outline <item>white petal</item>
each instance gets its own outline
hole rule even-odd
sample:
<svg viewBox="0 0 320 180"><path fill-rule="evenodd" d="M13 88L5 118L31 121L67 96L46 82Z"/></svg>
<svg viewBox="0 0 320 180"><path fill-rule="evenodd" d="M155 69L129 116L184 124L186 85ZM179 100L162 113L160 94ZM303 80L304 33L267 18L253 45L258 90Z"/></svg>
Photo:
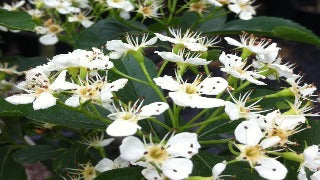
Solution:
<svg viewBox="0 0 320 180"><path fill-rule="evenodd" d="M276 122L279 126L280 128L285 129L292 130L299 125L305 123L306 119L305 116L301 115L282 115L278 118L276 118Z"/></svg>
<svg viewBox="0 0 320 180"><path fill-rule="evenodd" d="M171 179L184 179L188 177L192 172L193 165L191 160L184 158L171 158L173 159L169 159L165 160L162 166L162 171L164 175Z"/></svg>
<svg viewBox="0 0 320 180"><path fill-rule="evenodd" d="M239 14L239 18L243 20L248 20L252 19L253 15L250 11L243 11Z"/></svg>
<svg viewBox="0 0 320 180"><path fill-rule="evenodd" d="M167 36L165 36L164 35L157 33L155 33L156 37L160 40L163 41L168 41L175 44L179 42L175 39Z"/></svg>
<svg viewBox="0 0 320 180"><path fill-rule="evenodd" d="M114 162L111 160L107 158L103 158L103 159L99 161L97 165L95 166L95 170L100 171L98 172L103 172L111 170L114 168Z"/></svg>
<svg viewBox="0 0 320 180"><path fill-rule="evenodd" d="M272 137L264 139L260 144L262 147L264 149L274 146L280 142L281 140L281 138L277 136L272 136Z"/></svg>
<svg viewBox="0 0 320 180"><path fill-rule="evenodd" d="M138 129L142 129L141 128L136 122L134 122L123 120L116 120L113 122L108 126L106 131L108 135L113 136L129 136L135 134Z"/></svg>
<svg viewBox="0 0 320 180"><path fill-rule="evenodd" d="M117 157L114 161L114 166L118 167L119 168L129 167L130 164L129 161L125 160L119 156L120 157Z"/></svg>
<svg viewBox="0 0 320 180"><path fill-rule="evenodd" d="M224 162L216 164L212 169L212 172L213 180L217 180L220 174L225 170L226 166L226 162Z"/></svg>
<svg viewBox="0 0 320 180"><path fill-rule="evenodd" d="M122 143L119 148L120 150L120 157L128 161L136 161L143 157L146 150L145 146L144 145L138 138L131 136L130 136L123 139Z"/></svg>
<svg viewBox="0 0 320 180"><path fill-rule="evenodd" d="M225 109L225 111L228 115L231 121L232 120L236 120L240 118L240 111L239 107L235 104L231 102L226 102Z"/></svg>
<svg viewBox="0 0 320 180"><path fill-rule="evenodd" d="M231 11L237 14L239 14L241 11L241 7L237 4L232 4L228 5L228 7L230 10Z"/></svg>
<svg viewBox="0 0 320 180"><path fill-rule="evenodd" d="M75 95L73 96L72 96L65 101L65 104L72 107L79 107L80 105L80 96L76 95Z"/></svg>
<svg viewBox="0 0 320 180"><path fill-rule="evenodd" d="M235 133L235 136L236 140L243 144L251 146L257 145L262 137L263 137L263 135L260 128L257 123L256 123L252 121L243 121L237 126L234 133Z"/></svg>
<svg viewBox="0 0 320 180"><path fill-rule="evenodd" d="M79 87L77 84L72 83L65 81L67 70L63 70L58 76L54 82L50 85L50 89L55 90L66 90L75 89Z"/></svg>
<svg viewBox="0 0 320 180"><path fill-rule="evenodd" d="M185 60L184 63L195 65L206 65L212 62L210 61L205 60L207 59L199 58L189 58Z"/></svg>
<svg viewBox="0 0 320 180"><path fill-rule="evenodd" d="M115 138L110 138L102 140L99 144L100 147L104 147L108 145L115 140L113 139Z"/></svg>
<svg viewBox="0 0 320 180"><path fill-rule="evenodd" d="M85 20L80 23L84 26L83 27L87 28L94 24L95 23L89 20Z"/></svg>
<svg viewBox="0 0 320 180"><path fill-rule="evenodd" d="M58 39L56 35L54 34L47 34L45 35L40 37L39 41L44 45L53 45L57 43L58 41Z"/></svg>
<svg viewBox="0 0 320 180"><path fill-rule="evenodd" d="M221 99L211 98L203 97L197 94L192 95L182 92L169 92L169 96L174 102L177 105L185 107L198 108L207 108L220 107L225 105L225 101Z"/></svg>
<svg viewBox="0 0 320 180"><path fill-rule="evenodd" d="M200 90L199 89L199 93L203 94L212 95L217 95L224 91L228 86L228 82L224 79L220 77L211 77L204 79L198 86Z"/></svg>
<svg viewBox="0 0 320 180"><path fill-rule="evenodd" d="M171 91L175 91L179 90L180 85L179 82L176 81L173 77L165 75L166 76L155 78L153 79L158 86L159 86L163 89L169 90Z"/></svg>
<svg viewBox="0 0 320 180"><path fill-rule="evenodd" d="M118 51L122 49L123 49L124 45L123 45L124 43L120 40L110 40L112 41L107 41L106 46L107 49L113 51Z"/></svg>
<svg viewBox="0 0 320 180"><path fill-rule="evenodd" d="M141 172L144 177L148 180L161 180L162 178L161 176L155 168L145 168L147 169L143 169L142 172Z"/></svg>
<svg viewBox="0 0 320 180"><path fill-rule="evenodd" d="M310 179L313 180L320 180L320 170L316 172L310 176Z"/></svg>
<svg viewBox="0 0 320 180"><path fill-rule="evenodd" d="M308 147L304 150L303 154L304 156L304 160L307 162L312 162L317 156L319 149L320 148L316 145L313 145Z"/></svg>
<svg viewBox="0 0 320 180"><path fill-rule="evenodd" d="M157 37L154 37L144 43L145 46L150 46L156 43L158 39Z"/></svg>
<svg viewBox="0 0 320 180"><path fill-rule="evenodd" d="M229 37L225 37L224 39L226 40L229 45L240 47L243 47L243 44L238 41L236 41L236 40Z"/></svg>
<svg viewBox="0 0 320 180"><path fill-rule="evenodd" d="M107 92L111 92L118 91L120 89L121 89L127 84L128 80L129 79L122 78L120 79L119 79L110 83L105 84L105 85L102 89L101 94L103 94Z"/></svg>
<svg viewBox="0 0 320 180"><path fill-rule="evenodd" d="M140 109L140 111L139 115L143 117L148 117L156 115L160 115L161 114L169 108L169 105L167 103L161 102L155 102L148 105L144 106Z"/></svg>
<svg viewBox="0 0 320 180"><path fill-rule="evenodd" d="M197 134L193 133L183 132L185 133L181 133L177 134L171 138L169 140L166 145L168 148L167 147L167 152L172 156L179 156L183 157L190 158L194 155L198 153L199 148L201 147L198 141Z"/></svg>
<svg viewBox="0 0 320 180"><path fill-rule="evenodd" d="M33 109L36 110L42 109L46 109L52 106L56 105L56 98L51 94L47 92L42 92L40 96L36 98L36 99L33 103Z"/></svg>
<svg viewBox="0 0 320 180"><path fill-rule="evenodd" d="M167 60L173 62L184 62L184 61L183 57L179 56L180 55L175 54L172 52L163 52L155 51L155 53L156 53L160 56L165 60Z"/></svg>
<svg viewBox="0 0 320 180"><path fill-rule="evenodd" d="M288 171L287 170L285 166L278 161L272 158L263 158L258 161L258 164L261 164L255 166L255 170L259 173L260 176L267 179L276 180L280 180L285 178Z"/></svg>
<svg viewBox="0 0 320 180"><path fill-rule="evenodd" d="M19 94L21 95L16 95L10 96L4 99L8 102L15 105L23 104L27 104L31 103L35 100L35 96L31 94Z"/></svg>
<svg viewBox="0 0 320 180"><path fill-rule="evenodd" d="M308 180L304 167L302 167L299 171L298 175L297 179L298 177L298 180Z"/></svg>
<svg viewBox="0 0 320 180"><path fill-rule="evenodd" d="M191 51L200 51L204 52L208 50L207 47L205 47L199 43L191 42L183 42L184 45Z"/></svg>
<svg viewBox="0 0 320 180"><path fill-rule="evenodd" d="M130 19L131 15L130 17L130 12L126 11L121 11L120 13L120 17L126 20ZM129 8L128 7L128 9L129 9Z"/></svg>
<svg viewBox="0 0 320 180"><path fill-rule="evenodd" d="M223 6L221 3L216 0L207 0L208 2L209 3L214 5L215 6L219 7Z"/></svg>

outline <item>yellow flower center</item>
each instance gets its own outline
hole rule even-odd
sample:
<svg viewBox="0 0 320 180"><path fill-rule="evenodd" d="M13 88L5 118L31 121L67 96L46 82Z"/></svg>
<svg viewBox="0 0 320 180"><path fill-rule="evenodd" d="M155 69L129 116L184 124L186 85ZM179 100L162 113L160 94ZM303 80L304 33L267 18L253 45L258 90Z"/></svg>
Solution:
<svg viewBox="0 0 320 180"><path fill-rule="evenodd" d="M293 131L289 130L288 130L273 128L269 133L268 131L268 136L270 137L274 136L278 136L281 140L279 143L281 144L279 145L285 145L288 141L288 137L293 134Z"/></svg>
<svg viewBox="0 0 320 180"><path fill-rule="evenodd" d="M53 24L49 26L49 32L52 33L60 33L62 29L61 28L60 26Z"/></svg>
<svg viewBox="0 0 320 180"><path fill-rule="evenodd" d="M255 146L250 146L245 148L243 153L242 155L243 159L246 159L253 164L255 164L261 157L262 155L263 157L264 153L262 150L261 146L257 145Z"/></svg>
<svg viewBox="0 0 320 180"><path fill-rule="evenodd" d="M185 93L190 94L196 94L198 91L197 87L191 84L186 84L185 87Z"/></svg>
<svg viewBox="0 0 320 180"><path fill-rule="evenodd" d="M168 158L168 154L166 150L166 149L161 146L153 146L149 148L146 154L146 158L149 162L150 161L157 163L161 163Z"/></svg>
<svg viewBox="0 0 320 180"><path fill-rule="evenodd" d="M97 176L96 173L95 168L89 165L88 165L83 169L82 174L84 180L92 180Z"/></svg>
<svg viewBox="0 0 320 180"><path fill-rule="evenodd" d="M192 3L190 6L190 11L194 11L199 13L200 14L205 10L206 6L204 3L200 2L194 2L196 3Z"/></svg>
<svg viewBox="0 0 320 180"><path fill-rule="evenodd" d="M132 113L126 112L122 117L123 120L129 120L133 118L134 116Z"/></svg>

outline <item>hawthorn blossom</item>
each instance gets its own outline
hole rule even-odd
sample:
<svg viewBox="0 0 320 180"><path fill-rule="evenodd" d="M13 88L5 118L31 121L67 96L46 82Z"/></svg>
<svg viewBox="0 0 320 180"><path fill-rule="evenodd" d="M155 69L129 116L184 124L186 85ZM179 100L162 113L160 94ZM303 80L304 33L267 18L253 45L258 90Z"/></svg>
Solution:
<svg viewBox="0 0 320 180"><path fill-rule="evenodd" d="M109 60L109 56L104 55L103 51L97 48L93 47L91 51L84 50L80 49L77 49L72 52L70 52L67 54L60 54L55 56L48 62L47 66L42 67L48 71L57 71L65 69L79 68L83 68L86 70L91 70L89 71L98 70L105 70L110 69L114 66L112 62Z"/></svg>
<svg viewBox="0 0 320 180"><path fill-rule="evenodd" d="M27 92L27 94L20 94L7 97L5 100L12 104L18 105L19 104L28 104L33 102L33 109L36 110L42 109L46 109L56 104L56 99L53 95L54 92L57 91L73 89L77 88L77 85L69 82L65 82L66 73L67 71L65 70L61 72L52 84L50 82L48 78L44 73L37 69L33 69L26 72L26 81L21 82L16 86L20 89Z"/></svg>
<svg viewBox="0 0 320 180"><path fill-rule="evenodd" d="M38 9L29 9L25 11L27 12L27 13L32 16L33 19L38 19L42 17L43 15L43 11L41 11Z"/></svg>
<svg viewBox="0 0 320 180"><path fill-rule="evenodd" d="M185 53L185 51L179 51L178 54L176 54L172 52L164 52L155 51L155 53L156 53L160 56L165 60L172 62L174 62L178 64L182 64L199 65L206 65L210 63L212 61L207 61L207 60L200 57L201 55L202 54L187 52L189 53Z"/></svg>
<svg viewBox="0 0 320 180"><path fill-rule="evenodd" d="M99 173L115 169L129 167L130 163L119 156L113 161L107 158L104 158L98 162L99 163L95 166L95 170L101 172Z"/></svg>
<svg viewBox="0 0 320 180"><path fill-rule="evenodd" d="M156 18L160 17L160 15L162 14L158 13L159 9L163 6L159 3L161 2L149 0L146 0L142 3L140 3L137 12L141 14L142 14L144 19L147 18Z"/></svg>
<svg viewBox="0 0 320 180"><path fill-rule="evenodd" d="M122 142L120 146L120 153L122 158L137 164L138 165L148 168L152 167L158 170L166 177L173 179L184 179L188 177L192 172L193 164L190 159L193 155L197 154L200 147L197 139L197 135L194 133L183 132L173 136L165 143L166 135L163 139L159 144L153 143L150 138L150 143L147 144L146 141L142 142L137 138L132 136L126 137ZM145 175L149 173L144 172Z"/></svg>
<svg viewBox="0 0 320 180"><path fill-rule="evenodd" d="M142 106L143 102L143 100L139 103L140 100L137 100L131 107L131 103L129 103L127 107L123 107L121 103L120 104L120 109L115 108L116 112L108 115L108 118L115 120L107 127L106 132L111 136L129 136L135 134L137 130L142 128L138 125L138 121L148 118L155 115L159 115L161 114L169 108L169 105L163 102L155 102L145 106Z"/></svg>
<svg viewBox="0 0 320 180"><path fill-rule="evenodd" d="M261 177L268 179L284 179L288 171L285 166L280 163L280 162L273 158L268 157L266 154L268 152L266 149L274 146L281 141L280 137L276 136L262 140L263 134L259 126L256 122L250 121L243 121L236 127L235 132L235 139L242 144L236 144L236 146L240 151L240 155L236 158L240 160L248 161L251 167L254 167Z"/></svg>
<svg viewBox="0 0 320 180"><path fill-rule="evenodd" d="M158 38L154 37L150 39L148 39L148 35L144 34L140 41L138 37L135 37L135 38L129 35L126 36L126 43L120 40L112 40L107 42L106 44L106 48L111 52L109 55L111 59L118 59L122 57L122 56L130 51L138 52L139 51L143 48L150 46L151 46L156 43L157 39Z"/></svg>
<svg viewBox="0 0 320 180"><path fill-rule="evenodd" d="M129 19L130 17L130 16L129 12L134 10L135 8L133 4L128 0L106 0L108 7L118 9L120 10L120 16L125 19Z"/></svg>
<svg viewBox="0 0 320 180"><path fill-rule="evenodd" d="M208 77L203 80L201 75L198 75L192 83L187 83L189 82L183 80L180 75L176 75L177 79L173 79L175 78L166 75L163 77L154 78L155 83L163 89L169 90L169 97L173 100L175 104L185 107L200 108L208 108L224 106L225 105L225 101L221 99L205 97L201 95L217 95L223 92L228 86L228 84L226 80L220 77Z"/></svg>
<svg viewBox="0 0 320 180"><path fill-rule="evenodd" d="M44 26L37 26L35 29L35 31L39 34L44 34L44 35L40 37L39 41L44 45L53 45L57 43L58 41L58 39L57 34L58 34L63 31L62 27L57 24L56 24L51 20L53 19L49 19L48 21L44 23Z"/></svg>
<svg viewBox="0 0 320 180"><path fill-rule="evenodd" d="M118 90L123 88L126 84L128 80L123 78L117 80L110 83L108 83L106 79L102 78L97 74L95 79L91 78L89 78L87 74L86 81L79 79L80 85L74 90L74 94L64 102L66 105L74 107L78 107L79 106L87 101L91 100L94 103L100 104L107 109L110 110L111 106L110 104L114 101L112 99L113 97L112 92L118 91Z"/></svg>
<svg viewBox="0 0 320 180"><path fill-rule="evenodd" d="M76 7L73 6L72 1L66 0L43 0L44 5L50 8L54 8L55 9L61 14L63 14L78 13L80 12L80 8Z"/></svg>
<svg viewBox="0 0 320 180"><path fill-rule="evenodd" d="M229 117L231 121L236 120L242 118L246 119L250 119L251 118L257 114L263 112L259 105L256 104L259 103L261 99L255 102L248 106L246 106L246 102L249 98L252 92L253 91L247 91L242 97L240 94L239 99L237 99L229 92L230 95L233 101L234 102L226 102L225 109L225 111Z"/></svg>
<svg viewBox="0 0 320 180"><path fill-rule="evenodd" d="M252 19L253 15L255 15L256 14L255 7L252 6L252 5L254 2L254 0L229 0L230 5L229 3L228 7L230 10L231 11L237 14L239 14L239 18L243 20L248 20Z"/></svg>
<svg viewBox="0 0 320 180"><path fill-rule="evenodd" d="M212 179L215 180L220 180L222 176L223 177L228 176L230 175L219 175L225 170L227 163L228 162L224 161L220 163L218 163L215 165L214 166L212 169Z"/></svg>
<svg viewBox="0 0 320 180"><path fill-rule="evenodd" d="M313 180L313 177L315 180L317 179L316 177L320 178L319 177L320 159L319 146L317 145L311 145L313 146L309 146L304 150L303 155L303 159L304 159L303 163L302 163L299 171L298 178L300 180L307 180L307 175L305 171L305 168L308 168L310 171L315 172L310 178Z"/></svg>
<svg viewBox="0 0 320 180"><path fill-rule="evenodd" d="M244 32L240 37L240 42L236 40L229 37L227 37L223 38L227 41L227 43L238 48L242 48L247 50L251 53L253 53L257 55L260 61L264 62L265 63L270 63L270 61L274 61L278 55L278 53L280 49L281 48L277 47L277 43L272 43L267 39L263 38L261 39L251 34L250 36L249 34Z"/></svg>
<svg viewBox="0 0 320 180"><path fill-rule="evenodd" d="M6 10L9 11L16 11L20 8L25 4L25 1L23 0L15 2L13 2L9 3L11 4L5 3L3 4L1 8Z"/></svg>
<svg viewBox="0 0 320 180"><path fill-rule="evenodd" d="M267 78L256 71L249 71L250 66L245 67L246 65L246 61L243 61L242 58L235 55L229 54L225 54L225 52L224 52L220 55L219 60L223 65L224 63L224 67L221 68L221 71L225 72L233 76L242 80L246 80L257 85L266 85L264 82L257 80L261 78L264 79Z"/></svg>
<svg viewBox="0 0 320 180"><path fill-rule="evenodd" d="M104 147L108 145L114 141L114 138L112 138L104 139L104 135L103 132L100 136L96 135L93 135L88 137L84 137L80 142L80 143L85 145L89 147L86 148L89 149L91 147L95 148Z"/></svg>
<svg viewBox="0 0 320 180"><path fill-rule="evenodd" d="M80 164L80 168L77 169L69 168L66 169L70 171L68 173L72 175L72 179L74 178L78 180L82 179L85 180L92 180L96 178L97 176L97 172L94 166L89 162L85 164ZM66 179L65 177L64 179ZM68 179L70 179L69 177Z"/></svg>
<svg viewBox="0 0 320 180"><path fill-rule="evenodd" d="M80 23L83 27L87 28L91 26L91 25L95 23L89 19L93 18L92 17L88 17L88 11L87 13L79 12L81 13L74 14L68 17L68 21L71 22L76 22Z"/></svg>
<svg viewBox="0 0 320 180"><path fill-rule="evenodd" d="M294 94L296 97L297 98L309 99L309 98L313 96L318 96L313 94L317 91L317 89L315 85L311 84L303 83L303 85L301 85L302 83L302 76L294 74L292 77L287 78L287 82L291 85L290 89Z"/></svg>
<svg viewBox="0 0 320 180"><path fill-rule="evenodd" d="M193 32L189 29L183 34L182 35L181 29L177 29L169 28L169 31L170 33L173 37L166 36L158 33L155 33L156 37L160 39L159 40L163 41L167 41L174 44L178 45L182 45L192 51L206 51L208 50L204 47L198 42L202 37L200 36L201 34L197 32Z"/></svg>
<svg viewBox="0 0 320 180"><path fill-rule="evenodd" d="M274 71L273 72L273 73L267 76L269 79L274 80L280 78L278 77L282 77L289 78L293 76L293 70L294 64L286 63L282 63L282 59L279 57L275 59L275 60L267 62L263 62L259 59L255 60L252 64L254 68L260 69L263 68L268 68Z"/></svg>

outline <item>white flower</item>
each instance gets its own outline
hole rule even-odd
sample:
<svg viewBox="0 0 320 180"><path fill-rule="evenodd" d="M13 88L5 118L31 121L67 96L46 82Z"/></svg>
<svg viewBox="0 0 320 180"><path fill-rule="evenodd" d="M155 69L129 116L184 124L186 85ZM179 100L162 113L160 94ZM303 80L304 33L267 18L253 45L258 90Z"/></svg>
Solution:
<svg viewBox="0 0 320 180"><path fill-rule="evenodd" d="M185 132L177 134L169 139L167 143L164 143L166 137L158 144L153 143L150 138L151 143L142 142L137 138L132 136L126 137L122 142L120 147L120 151L121 157L129 161L148 167L152 166L157 169L161 171L163 175L171 179L183 179L187 178L192 171L193 165L192 161L190 159L193 155L197 154L200 147L200 145L198 142L196 133L189 133Z"/></svg>
<svg viewBox="0 0 320 180"><path fill-rule="evenodd" d="M234 103L230 102L226 102L225 109L225 111L228 115L231 121L232 120L236 120L242 118L249 119L253 116L256 116L256 114L263 112L260 107L261 106L255 105L260 102L261 99L255 102L248 106L246 106L246 102L249 98L250 94L251 96L252 91L247 91L242 97L240 94L239 99L237 99L229 92L232 99Z"/></svg>
<svg viewBox="0 0 320 180"><path fill-rule="evenodd" d="M124 43L123 41L119 40L112 40L107 42L106 44L106 48L110 51L111 51L110 55L109 55L111 59L118 59L129 51L135 51L135 52L139 51L143 48L150 46L156 43L157 39L158 38L154 37L148 40L148 35L146 34L144 34L140 41L138 37L135 38L129 35L127 35L126 40L128 42Z"/></svg>
<svg viewBox="0 0 320 180"><path fill-rule="evenodd" d="M256 14L255 7L252 6L252 3L255 1L249 0L229 0L230 5L229 3L228 7L230 10L231 11L237 14L239 14L239 18L243 20L248 20L252 19L252 16Z"/></svg>
<svg viewBox="0 0 320 180"><path fill-rule="evenodd" d="M317 91L317 89L315 85L311 84L304 83L303 85L299 85L302 83L302 76L294 74L292 77L288 78L287 77L287 82L291 85L290 90L295 94L296 98L299 98L308 99L313 96L318 96L313 94Z"/></svg>
<svg viewBox="0 0 320 180"><path fill-rule="evenodd" d="M245 67L246 65L246 61L243 61L242 58L235 55L229 54L226 55L224 51L220 56L219 59L222 64L224 64L224 67L221 68L221 71L225 72L233 76L242 80L246 80L257 85L267 85L263 82L258 80L256 80L260 78L265 79L265 76L262 75L255 71L249 71L247 70L251 67L249 66Z"/></svg>
<svg viewBox="0 0 320 180"><path fill-rule="evenodd" d="M260 127L265 130L267 138L278 137L281 139L278 145L283 146L287 144L294 144L294 142L290 142L288 138L292 135L296 133L301 131L302 130L298 130L299 126L300 125L304 123L305 123L306 118L302 115L285 115L281 114L279 110L275 110L275 111L268 113L264 118L259 119L264 121L260 123L259 122Z"/></svg>
<svg viewBox="0 0 320 180"><path fill-rule="evenodd" d="M108 104L112 103L112 99L113 97L112 92L118 91L120 89L124 87L128 80L123 78L124 79L119 79L113 82L109 83L97 74L95 78L96 79L90 78L89 78L87 74L86 81L84 81L79 79L80 85L74 90L74 94L64 102L67 106L77 107L89 100L90 100L94 103L101 104L110 111L110 105Z"/></svg>
<svg viewBox="0 0 320 180"><path fill-rule="evenodd" d="M270 138L265 139L261 141L263 134L259 126L256 122L250 121L242 121L236 128L234 133L235 133L236 140L243 144L236 144L236 147L240 150L240 154L237 158L240 160L248 161L251 167L254 167L261 177L268 179L284 179L287 173L286 167L276 160L267 156L266 155L267 151L266 149L274 146L282 140L277 136Z"/></svg>
<svg viewBox="0 0 320 180"><path fill-rule="evenodd" d="M313 145L306 148L303 153L304 159L304 163L303 161L302 165L303 170L305 167L314 172L318 170L320 167L320 157L319 146L317 145Z"/></svg>
<svg viewBox="0 0 320 180"><path fill-rule="evenodd" d="M281 48L277 47L277 43L272 43L267 39L264 38L260 39L252 34L250 35L246 33L243 33L240 37L240 42L236 40L229 37L227 37L223 38L227 41L227 43L233 46L235 46L239 48L243 48L250 51L251 53L255 53L258 56L259 60L265 63L271 63L271 61L275 61L277 56L280 49Z"/></svg>
<svg viewBox="0 0 320 180"><path fill-rule="evenodd" d="M66 73L68 71L62 71L51 85L50 81L47 76L42 72L37 69L33 69L26 72L26 81L19 83L17 87L27 92L27 94L23 94L15 95L5 98L5 100L12 104L18 105L19 104L28 104L33 102L33 109L36 110L42 109L46 109L56 104L56 98L52 95L55 91L59 91L64 90L73 89L77 87L75 84L65 81Z"/></svg>
<svg viewBox="0 0 320 180"><path fill-rule="evenodd" d="M92 50L90 51L79 49L74 50L74 51L67 54L60 54L53 57L47 65L48 65L48 71L57 71L70 68L83 68L91 70L89 71L98 70L103 70L110 69L114 66L112 62L110 61L108 56L104 55L103 51L97 48L92 48Z"/></svg>
<svg viewBox="0 0 320 180"><path fill-rule="evenodd" d="M46 6L50 8L54 8L61 14L80 13L78 12L80 12L80 8L74 7L72 6L72 2L68 0L43 0L43 2Z"/></svg>
<svg viewBox="0 0 320 180"><path fill-rule="evenodd" d="M31 18L37 19L42 17L43 16L43 12L38 9L31 9L27 10L27 13L33 17Z"/></svg>
<svg viewBox="0 0 320 180"><path fill-rule="evenodd" d="M165 60L167 60L171 62L174 62L178 64L182 64L199 65L206 65L210 63L212 61L207 61L206 59L200 58L201 54L188 52L189 53L185 53L185 51L179 51L178 54L176 54L172 52L163 52L155 51L155 53L156 53L160 56Z"/></svg>
<svg viewBox="0 0 320 180"><path fill-rule="evenodd" d="M129 167L130 163L119 156L120 157L118 157L113 161L107 158L104 158L98 162L99 163L95 166L95 170L101 172L103 172L115 169Z"/></svg>
<svg viewBox="0 0 320 180"><path fill-rule="evenodd" d="M89 147L86 149L89 149L91 147L97 148L100 147L104 147L108 145L114 141L114 138L112 138L104 139L104 135L103 132L100 136L96 135L92 135L86 138L86 137L81 140L80 143L85 145Z"/></svg>
<svg viewBox="0 0 320 180"><path fill-rule="evenodd" d="M111 123L106 130L107 134L111 136L129 136L135 134L137 130L142 128L138 125L138 121L144 119L148 118L155 115L159 115L169 108L169 105L163 102L155 102L148 105L142 107L143 101L144 100L142 100L139 105L139 100L137 100L133 105L129 104L126 109L123 107L121 103L120 104L121 107L119 111L117 108L115 108L117 112L108 115L108 119L109 118L115 121Z"/></svg>
<svg viewBox="0 0 320 180"><path fill-rule="evenodd" d="M64 30L58 25L53 23L53 22L51 19L46 22L45 22L44 26L39 26L35 27L35 31L39 34L44 34L44 35L40 37L39 41L44 45L52 45L57 43L58 41L57 33L58 35L59 33Z"/></svg>
<svg viewBox="0 0 320 180"><path fill-rule="evenodd" d="M62 178L65 180L69 179L76 180L92 180L96 178L97 177L97 173L95 167L90 164L92 163L88 162L87 164L80 164L80 168L78 169L67 168L70 172L67 173L72 174L72 177L69 176L68 178Z"/></svg>
<svg viewBox="0 0 320 180"><path fill-rule="evenodd" d="M120 9L127 12L134 10L134 6L132 4L129 0L107 0L107 5L112 8Z"/></svg>
<svg viewBox="0 0 320 180"><path fill-rule="evenodd" d="M282 59L279 57L274 60L275 61L270 61L266 63L259 60L259 58L252 63L253 67L258 69L263 68L267 68L271 69L275 72L268 76L269 79L274 80L279 78L280 77L291 78L293 75L293 68L294 64L286 63L282 64Z"/></svg>
<svg viewBox="0 0 320 180"><path fill-rule="evenodd" d="M161 16L160 15L162 14L158 13L159 9L163 6L157 1L145 0L147 1L143 1L145 2L139 4L139 8L138 8L137 12L143 15L143 18L155 18L153 17L157 18Z"/></svg>
<svg viewBox="0 0 320 180"><path fill-rule="evenodd" d="M68 21L71 22L76 22L80 23L83 27L87 28L91 26L91 25L95 23L89 19L93 17L89 17L87 16L89 12L85 13L81 12L80 13L74 14L68 17Z"/></svg>
<svg viewBox="0 0 320 180"><path fill-rule="evenodd" d="M162 41L168 41L171 43L175 44L182 45L192 51L207 51L207 48L202 46L198 41L203 37L200 37L201 34L197 32L193 32L189 29L183 34L182 35L181 29L177 29L169 28L169 30L173 38L172 37L161 35L163 34L155 33L155 34L157 38Z"/></svg>
<svg viewBox="0 0 320 180"><path fill-rule="evenodd" d="M23 0L22 1L12 2L11 3L11 4L6 3L5 2L1 8L9 11L16 11L20 8L25 4L25 1Z"/></svg>
<svg viewBox="0 0 320 180"><path fill-rule="evenodd" d="M196 108L209 108L223 106L225 105L225 101L221 99L204 97L201 95L217 95L224 91L227 88L228 84L226 80L220 77L208 77L201 81L202 76L197 76L193 83L189 83L185 81L178 75L176 80L172 77L166 75L163 77L154 78L155 83L163 89L169 90L169 96L174 102L176 104L180 106Z"/></svg>
<svg viewBox="0 0 320 180"><path fill-rule="evenodd" d="M215 6L220 7L224 5L220 3L219 0L205 0L206 2Z"/></svg>

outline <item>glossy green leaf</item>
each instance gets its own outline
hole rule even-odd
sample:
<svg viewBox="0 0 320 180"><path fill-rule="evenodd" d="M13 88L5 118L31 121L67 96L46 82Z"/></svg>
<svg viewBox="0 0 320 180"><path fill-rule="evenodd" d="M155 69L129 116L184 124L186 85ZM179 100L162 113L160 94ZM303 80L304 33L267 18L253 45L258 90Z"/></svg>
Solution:
<svg viewBox="0 0 320 180"><path fill-rule="evenodd" d="M224 8L215 7L217 8L212 10L204 14L206 20L199 25L199 29L203 32L211 32L216 30L222 27L225 23L227 19L228 18L224 15L226 12ZM214 13L211 13L212 12Z"/></svg>
<svg viewBox="0 0 320 180"><path fill-rule="evenodd" d="M98 120L98 117L81 112L76 108L69 107L65 105L59 104L56 105L47 109L41 110L33 110L32 104L20 105L14 105L7 102L3 99L0 99L0 117L20 116L25 117L32 120L38 121L67 126L74 128L93 128L91 129L97 128L102 129L106 127L107 123L103 122L102 119Z"/></svg>
<svg viewBox="0 0 320 180"><path fill-rule="evenodd" d="M107 171L99 175L95 180L131 180L139 180L143 179L141 172L143 168L139 167L130 167L128 168L123 168Z"/></svg>
<svg viewBox="0 0 320 180"><path fill-rule="evenodd" d="M0 25L7 27L10 29L26 30L33 31L33 30L35 26L34 22L32 21L32 17L28 14L25 12L19 12L9 11L2 9L0 9Z"/></svg>
<svg viewBox="0 0 320 180"><path fill-rule="evenodd" d="M13 157L17 162L22 163L31 163L44 160L52 159L57 157L64 149L60 148L57 148L53 146L45 145L36 145L32 146L17 150L14 154Z"/></svg>
<svg viewBox="0 0 320 180"><path fill-rule="evenodd" d="M252 19L247 21L239 20L234 20L227 23L218 29L206 33L209 34L241 34L242 31L259 35L271 37L275 37L301 42L315 45L320 46L320 38L306 28L292 21L280 18L272 17L266 17L263 16L259 17L255 17Z"/></svg>
<svg viewBox="0 0 320 180"><path fill-rule="evenodd" d="M128 33L139 32L137 33L142 33L146 31L146 27L142 24L137 22L130 23L126 21L122 22L118 20L112 19L105 19L100 21L88 28L81 32L76 39L75 48L86 49L90 49L93 47L97 47L104 46L105 44L108 40L112 40L119 39L123 37Z"/></svg>
<svg viewBox="0 0 320 180"><path fill-rule="evenodd" d="M0 179L3 180L27 180L26 172L25 171L23 166L15 161L12 156L12 154L14 150L14 148L10 146L4 146L0 148Z"/></svg>

